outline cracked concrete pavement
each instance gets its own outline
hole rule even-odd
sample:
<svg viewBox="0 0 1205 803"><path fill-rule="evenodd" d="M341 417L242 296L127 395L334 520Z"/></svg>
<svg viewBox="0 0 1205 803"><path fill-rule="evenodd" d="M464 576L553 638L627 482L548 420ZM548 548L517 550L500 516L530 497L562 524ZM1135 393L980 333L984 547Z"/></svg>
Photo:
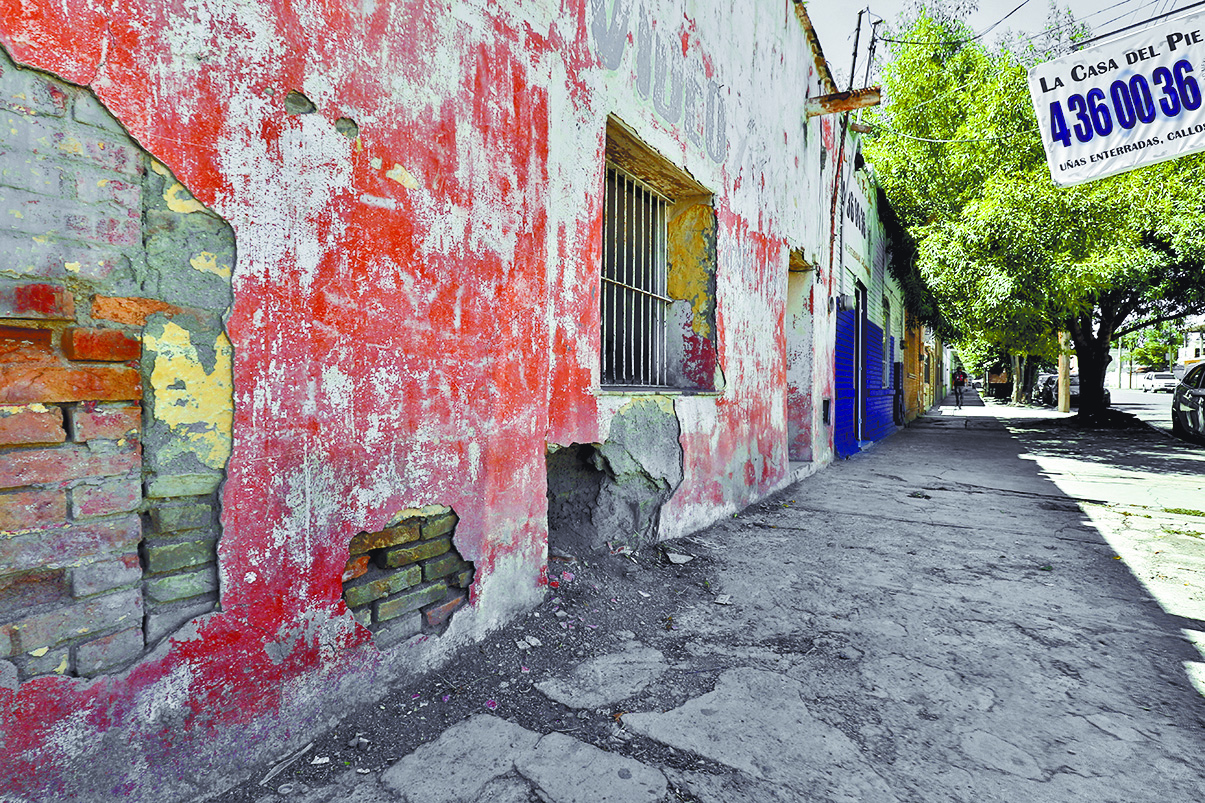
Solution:
<svg viewBox="0 0 1205 803"><path fill-rule="evenodd" d="M850 460L839 462L735 517L674 545L707 565L709 594L683 602L663 625L598 639L593 654L554 663L533 690L586 717L614 720L612 736L594 744L561 721L511 723L502 711L472 715L378 771L345 769L323 783L295 781L286 771L235 800L374 803L623 801L727 803L782 801L1151 802L1205 800L1205 678L1199 645L1205 647L1205 451L1145 430L1082 431L1050 411L993 404L940 410Z"/></svg>

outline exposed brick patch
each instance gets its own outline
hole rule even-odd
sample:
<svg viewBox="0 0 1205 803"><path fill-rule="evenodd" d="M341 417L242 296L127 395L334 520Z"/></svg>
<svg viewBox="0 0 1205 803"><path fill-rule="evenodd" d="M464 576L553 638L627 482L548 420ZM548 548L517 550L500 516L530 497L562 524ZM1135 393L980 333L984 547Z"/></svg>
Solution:
<svg viewBox="0 0 1205 803"><path fill-rule="evenodd" d="M136 449L122 449L110 451L94 450L84 446L73 445L57 448L26 449L18 451L0 450L0 489L20 487L30 485L51 485L87 477L101 477L125 474L141 469L141 457Z"/></svg>
<svg viewBox="0 0 1205 803"><path fill-rule="evenodd" d="M139 559L135 552L113 558L72 569L71 592L75 598L82 598L110 591L139 582L142 575Z"/></svg>
<svg viewBox="0 0 1205 803"><path fill-rule="evenodd" d="M139 359L141 352L141 342L119 330L111 329L78 328L72 327L64 331L62 338L62 349L67 358L73 360L123 362Z"/></svg>
<svg viewBox="0 0 1205 803"><path fill-rule="evenodd" d="M370 556L368 554L350 557L341 576L344 583L362 576L367 573L370 563Z"/></svg>
<svg viewBox="0 0 1205 803"><path fill-rule="evenodd" d="M66 439L66 433L63 426L63 414L61 408L41 405L23 405L21 406L0 406L0 446L46 444L63 443Z"/></svg>
<svg viewBox="0 0 1205 803"><path fill-rule="evenodd" d="M72 606L33 614L14 622L0 625L0 657L5 657L71 642L80 636L102 633L142 622L142 595L140 590L129 590L92 598ZM6 642L8 646L7 656L2 651Z"/></svg>
<svg viewBox="0 0 1205 803"><path fill-rule="evenodd" d="M139 434L141 427L141 407L127 405L111 406L83 405L71 408L69 415L74 441L85 442L95 439L118 440Z"/></svg>
<svg viewBox="0 0 1205 803"><path fill-rule="evenodd" d="M216 489L226 473L192 442L193 424L204 426L225 411L206 408L188 421L166 415L206 394L220 399L222 382L230 385L230 346L221 322L233 299L229 275L236 261L233 229L194 201L168 169L145 153L88 90L12 64L0 48L0 109L6 109L0 213L6 222L0 236L0 472L0 666L22 681L43 674L91 676L125 667L189 619L214 609L218 599L217 542L221 531ZM218 389L176 391L172 380L191 369L190 358ZM169 330L155 313L176 316ZM216 352L221 372L206 358Z"/></svg>
<svg viewBox="0 0 1205 803"><path fill-rule="evenodd" d="M460 590L455 591L444 599L423 609L423 613L426 626L434 629L442 627L458 607L467 600L467 592Z"/></svg>
<svg viewBox="0 0 1205 803"><path fill-rule="evenodd" d="M63 320L73 320L75 315L74 298L65 288L55 285L38 283L0 284L0 318Z"/></svg>
<svg viewBox="0 0 1205 803"><path fill-rule="evenodd" d="M141 626L136 626L81 644L75 648L75 670L78 675L89 677L121 666L138 657L144 648L144 634Z"/></svg>
<svg viewBox="0 0 1205 803"><path fill-rule="evenodd" d="M66 495L64 491L44 490L35 490L0 494L0 536L11 533L46 528L66 523Z"/></svg>
<svg viewBox="0 0 1205 803"><path fill-rule="evenodd" d="M385 529L376 533L360 533L352 539L349 548L349 553L354 556L367 553L384 548L418 540L421 533L419 521L414 521Z"/></svg>
<svg viewBox="0 0 1205 803"><path fill-rule="evenodd" d="M89 518L133 511L138 509L142 499L140 479L136 476L128 477L102 479L98 481L90 481L74 487L71 492L72 501L71 508L73 517L77 519Z"/></svg>
<svg viewBox="0 0 1205 803"><path fill-rule="evenodd" d="M182 541L175 542L155 540L145 543L146 566L149 573L159 573L172 572L182 569L191 569L215 562L215 542L210 540Z"/></svg>
<svg viewBox="0 0 1205 803"><path fill-rule="evenodd" d="M92 317L96 319L109 320L133 326L145 326L148 317L156 313L178 314L185 311L180 307L154 299L131 297L114 297L98 296L93 299Z"/></svg>
<svg viewBox="0 0 1205 803"><path fill-rule="evenodd" d="M91 400L138 400L142 396L141 378L138 371L132 368L102 365L74 366L3 364L0 368L0 404L58 403Z"/></svg>
<svg viewBox="0 0 1205 803"><path fill-rule="evenodd" d="M136 549L143 535L138 515L125 515L101 520L0 538L0 575L45 568L60 568L77 566L107 554L124 553Z"/></svg>
<svg viewBox="0 0 1205 803"><path fill-rule="evenodd" d="M421 632L440 633L445 629L453 613L468 600L467 590L473 579L473 566L456 551L452 541L458 517L448 508L424 508L391 527L375 533L359 533L349 544L350 558L343 572L344 600L358 621L373 632L381 646L387 646Z"/></svg>
<svg viewBox="0 0 1205 803"><path fill-rule="evenodd" d="M0 363L16 363L45 362L55 360L55 355L52 346L52 329L30 328L0 325Z"/></svg>
<svg viewBox="0 0 1205 803"><path fill-rule="evenodd" d="M0 616L6 616L20 612L25 609L56 603L66 598L69 592L67 580L67 570L61 569L34 571L0 578Z"/></svg>

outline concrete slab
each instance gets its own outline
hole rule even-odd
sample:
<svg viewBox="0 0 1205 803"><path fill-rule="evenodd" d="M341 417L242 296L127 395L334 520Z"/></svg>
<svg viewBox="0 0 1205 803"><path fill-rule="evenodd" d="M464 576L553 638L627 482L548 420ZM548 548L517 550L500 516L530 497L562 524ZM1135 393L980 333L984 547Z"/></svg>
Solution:
<svg viewBox="0 0 1205 803"><path fill-rule="evenodd" d="M535 687L551 699L574 709L593 709L617 703L637 693L662 674L668 667L660 651L633 643L629 648L621 652L596 657L574 667L568 675L536 683Z"/></svg>
<svg viewBox="0 0 1205 803"><path fill-rule="evenodd" d="M601 750L560 733L552 733L543 737L535 750L521 754L516 761L516 770L535 785L544 798L555 803L660 803L666 795L667 783L662 773L635 760Z"/></svg>
<svg viewBox="0 0 1205 803"><path fill-rule="evenodd" d="M407 803L528 803L533 793L549 803L659 803L666 795L666 778L658 771L632 759L609 753L560 733L541 735L495 716L479 715L449 728L438 739L424 745L391 766L380 777L381 786Z"/></svg>
<svg viewBox="0 0 1205 803"><path fill-rule="evenodd" d="M635 713L624 716L624 723L629 729L677 749L693 752L724 764L758 780L786 786L807 799L843 801L892 801L899 800L862 754L857 745L836 728L813 716L802 698L802 687L798 682L775 673L749 669L733 669L719 675L715 690L667 713Z"/></svg>
<svg viewBox="0 0 1205 803"><path fill-rule="evenodd" d="M476 800L486 786L495 779L513 772L516 759L523 753L534 750L541 735L497 717L480 715L452 726L436 740L423 745L394 764L382 774L381 781L384 787L404 797L407 803L463 803Z"/></svg>

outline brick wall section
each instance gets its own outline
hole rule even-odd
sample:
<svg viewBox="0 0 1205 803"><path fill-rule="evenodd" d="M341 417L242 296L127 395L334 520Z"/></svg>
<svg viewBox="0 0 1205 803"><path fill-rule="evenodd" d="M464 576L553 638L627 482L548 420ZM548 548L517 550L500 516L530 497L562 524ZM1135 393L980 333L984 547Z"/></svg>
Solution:
<svg viewBox="0 0 1205 803"><path fill-rule="evenodd" d="M167 170L138 148L89 92L12 64L0 49L0 126L6 133L0 152L0 245L0 660L14 664L22 680L46 673L90 676L125 667L190 618L213 609L217 601L216 543L219 531L216 491L225 471L222 453L197 456L181 448L157 413L151 376L159 355L142 347L148 330L162 333L176 315L199 351L224 338L220 319L230 304L229 277L234 245L229 226L190 199Z"/></svg>
<svg viewBox="0 0 1205 803"><path fill-rule="evenodd" d="M358 534L349 543L349 557L343 576L343 598L359 622L373 632L379 645L388 646L420 633L442 634L455 610L467 601L467 592L474 575L474 567L457 552L452 542L457 519L456 514L447 508L434 511L426 507L422 512L402 518L398 524L379 532Z"/></svg>

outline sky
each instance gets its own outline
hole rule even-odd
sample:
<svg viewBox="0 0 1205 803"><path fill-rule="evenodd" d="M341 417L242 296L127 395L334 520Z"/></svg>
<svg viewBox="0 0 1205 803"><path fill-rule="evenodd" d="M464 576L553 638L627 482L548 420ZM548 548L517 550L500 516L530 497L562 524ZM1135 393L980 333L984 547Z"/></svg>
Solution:
<svg viewBox="0 0 1205 803"><path fill-rule="evenodd" d="M852 2L840 0L809 0L806 9L817 30L824 53L835 75L848 76L853 49L853 33L858 21L858 10L869 7L872 13L871 19L885 18L894 24L900 12L913 3L908 0L856 0ZM1091 25L1094 35L1110 32L1164 13L1191 6L1200 0L1057 0L1059 7L1069 7L1077 19ZM969 18L970 25L977 34L997 23L1001 23L983 38L991 43L998 34L1008 29L1036 34L1043 29L1051 0L1029 0L1005 20L1005 16L1022 4L1022 0L978 0L979 11ZM867 51L869 29L864 20L859 50L863 60ZM857 75L864 78L865 62L860 59ZM838 81L843 90L847 85L847 77ZM1205 11L1204 5L1194 11ZM1135 33L1137 28L1126 33Z"/></svg>

